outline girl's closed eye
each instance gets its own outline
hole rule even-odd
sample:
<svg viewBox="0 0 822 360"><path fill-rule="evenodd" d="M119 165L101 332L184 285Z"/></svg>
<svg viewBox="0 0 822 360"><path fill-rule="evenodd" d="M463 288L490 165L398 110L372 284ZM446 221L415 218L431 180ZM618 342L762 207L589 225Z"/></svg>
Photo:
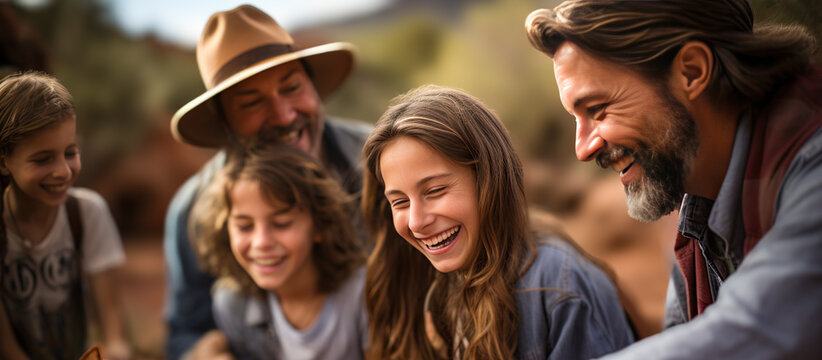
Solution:
<svg viewBox="0 0 822 360"><path fill-rule="evenodd" d="M432 196L441 195L444 191L446 188L446 186L437 186L430 188L426 193L426 195Z"/></svg>
<svg viewBox="0 0 822 360"><path fill-rule="evenodd" d="M253 231L254 227L254 225L252 221L246 220L233 220L235 221L231 221L230 225L240 232L243 233L248 233Z"/></svg>
<svg viewBox="0 0 822 360"><path fill-rule="evenodd" d="M270 223L273 228L278 229L286 229L290 227L293 223L293 219L281 219L279 220L272 220Z"/></svg>
<svg viewBox="0 0 822 360"><path fill-rule="evenodd" d="M73 158L80 155L80 153L79 149L75 148L71 149L68 149L64 154L65 157L68 158Z"/></svg>
<svg viewBox="0 0 822 360"><path fill-rule="evenodd" d="M53 156L49 154L50 155L43 155L35 157L29 160L32 162L39 165L48 164L53 158Z"/></svg>
<svg viewBox="0 0 822 360"><path fill-rule="evenodd" d="M408 202L408 200L404 198L399 198L395 199L388 199L391 206L391 207L396 209L401 208L406 206Z"/></svg>

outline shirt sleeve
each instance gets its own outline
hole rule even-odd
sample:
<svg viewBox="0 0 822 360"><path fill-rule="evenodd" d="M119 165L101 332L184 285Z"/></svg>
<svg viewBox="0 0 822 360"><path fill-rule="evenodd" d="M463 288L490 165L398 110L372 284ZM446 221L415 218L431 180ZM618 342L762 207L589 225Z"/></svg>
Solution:
<svg viewBox="0 0 822 360"><path fill-rule="evenodd" d="M519 282L518 305L520 309L518 354L519 358L560 360L588 359L613 352L630 344L634 337L626 315L620 303L616 289L609 277L599 268L588 261L563 240L553 240L552 246L538 246L537 257L526 274Z"/></svg>
<svg viewBox="0 0 822 360"><path fill-rule="evenodd" d="M739 268L721 287L717 301L692 321L672 328L638 343L619 353L603 358L608 360L629 359L752 359L817 359L822 353L822 323L817 315L822 314L822 212L819 208L822 201L822 137L818 131L795 158L785 177L778 200L774 225L743 261Z"/></svg>
<svg viewBox="0 0 822 360"><path fill-rule="evenodd" d="M612 352L627 345L614 343L615 334L609 334L608 324L601 323L595 316L589 303L579 297L571 297L553 306L549 309L551 316L549 335L552 348L547 359L552 360L579 359L587 359ZM626 327L617 331L627 331Z"/></svg>
<svg viewBox="0 0 822 360"><path fill-rule="evenodd" d="M84 272L88 274L95 274L126 263L120 235L113 218L104 199L97 193L91 190L82 188L77 188L72 190L72 195L78 199L81 220L83 227L83 264Z"/></svg>
<svg viewBox="0 0 822 360"><path fill-rule="evenodd" d="M195 177L184 184L172 200L167 212L163 242L166 267L166 296L165 313L169 331L166 346L166 356L170 359L179 359L206 332L216 327L212 313L212 299L210 291L214 278L199 269L198 261L188 237L187 224L191 208L199 186L199 179Z"/></svg>

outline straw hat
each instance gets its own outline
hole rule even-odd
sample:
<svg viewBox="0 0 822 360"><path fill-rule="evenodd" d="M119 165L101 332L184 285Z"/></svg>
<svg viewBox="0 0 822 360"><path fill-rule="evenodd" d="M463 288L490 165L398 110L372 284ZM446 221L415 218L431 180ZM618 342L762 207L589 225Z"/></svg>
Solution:
<svg viewBox="0 0 822 360"><path fill-rule="evenodd" d="M348 43L331 43L304 49L297 49L291 36L272 18L260 10L250 5L242 5L232 10L216 13L209 18L197 46L197 63L207 91L179 109L171 120L171 132L176 140L197 146L208 147L219 147L228 143L228 126L217 110L215 96L224 90L250 77L270 68L301 58L310 68L314 85L320 97L324 98L340 86L353 69L354 47Z"/></svg>

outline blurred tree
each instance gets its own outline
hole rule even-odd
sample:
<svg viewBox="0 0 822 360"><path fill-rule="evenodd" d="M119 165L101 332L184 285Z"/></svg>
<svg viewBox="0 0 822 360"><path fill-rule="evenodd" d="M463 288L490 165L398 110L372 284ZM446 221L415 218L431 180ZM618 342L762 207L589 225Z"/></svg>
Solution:
<svg viewBox="0 0 822 360"><path fill-rule="evenodd" d="M38 70L48 72L50 68L50 58L39 34L33 27L20 19L10 4L0 3L0 68L8 68L0 72L0 76L23 70Z"/></svg>
<svg viewBox="0 0 822 360"><path fill-rule="evenodd" d="M87 184L138 145L153 125L157 113L170 113L203 90L192 51L166 45L153 36L137 39L129 38L113 22L106 6L98 0L62 0L46 2L42 7L32 8L14 6L15 11L37 28L54 56L54 73L73 95L79 119L78 130L83 151L84 169L79 180L80 185Z"/></svg>

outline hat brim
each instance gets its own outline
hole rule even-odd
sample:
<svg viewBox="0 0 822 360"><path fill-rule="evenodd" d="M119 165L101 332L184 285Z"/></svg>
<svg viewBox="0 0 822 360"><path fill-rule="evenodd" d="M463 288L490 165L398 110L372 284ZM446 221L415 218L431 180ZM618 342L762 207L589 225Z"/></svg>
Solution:
<svg viewBox="0 0 822 360"><path fill-rule="evenodd" d="M303 59L308 65L313 76L313 83L320 98L324 99L341 85L350 74L353 69L355 50L354 46L348 43L336 42L304 49L281 55L262 61L231 76L183 106L174 115L171 122L171 132L174 138L178 141L201 147L220 147L226 145L229 140L225 122L221 120L215 103L217 95L226 89L240 82L261 72L279 65L299 59Z"/></svg>

